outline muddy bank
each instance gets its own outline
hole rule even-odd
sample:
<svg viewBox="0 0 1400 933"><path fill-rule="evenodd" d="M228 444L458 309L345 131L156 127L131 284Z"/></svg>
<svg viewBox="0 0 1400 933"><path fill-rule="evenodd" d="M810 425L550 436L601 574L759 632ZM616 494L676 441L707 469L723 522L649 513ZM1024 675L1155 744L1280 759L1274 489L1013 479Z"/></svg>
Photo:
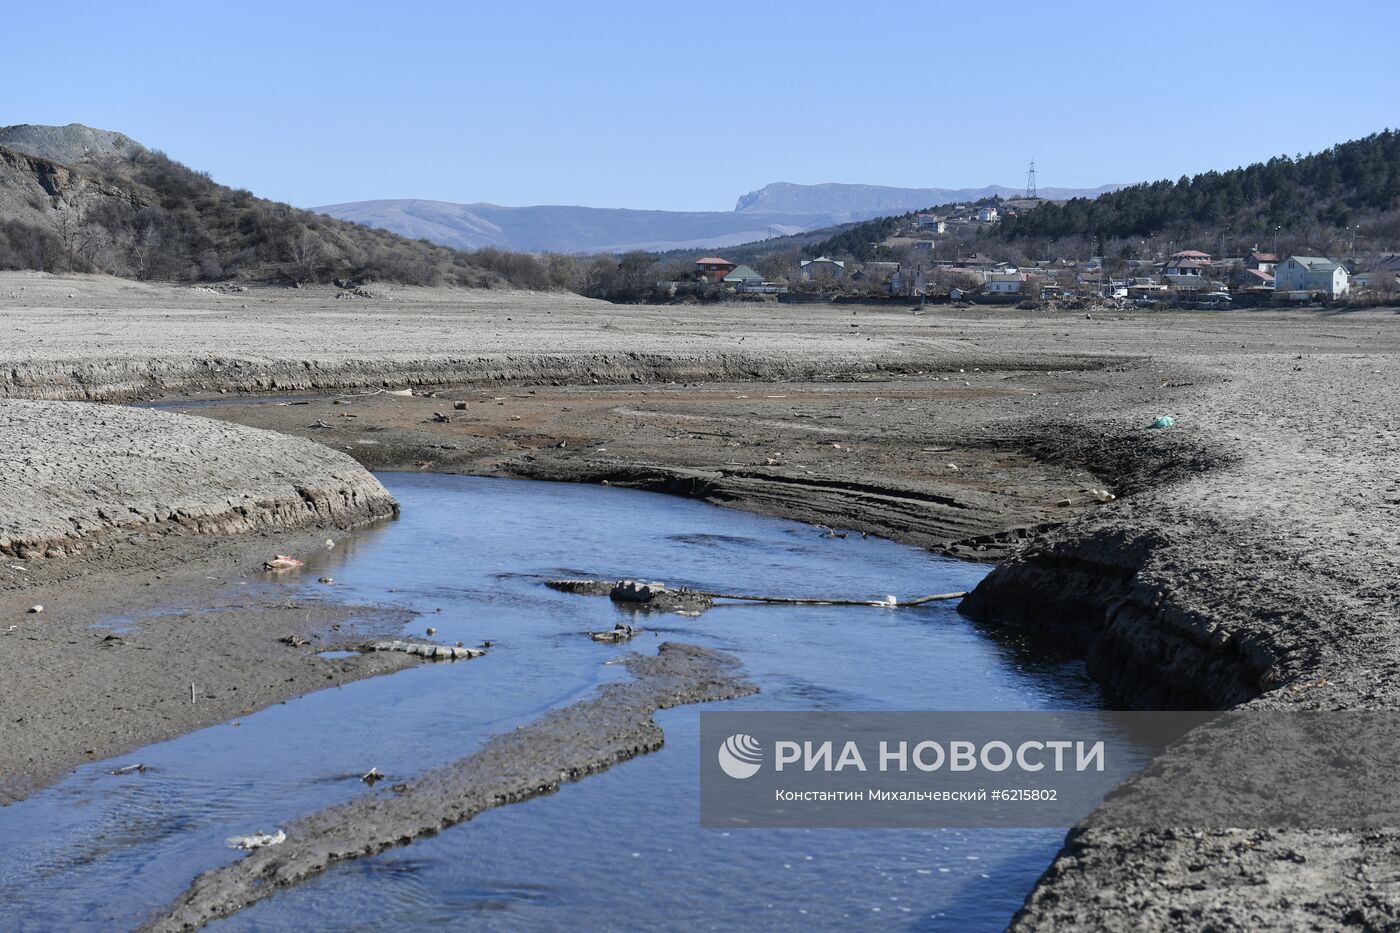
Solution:
<svg viewBox="0 0 1400 933"><path fill-rule="evenodd" d="M369 607L302 606L264 591L263 562L288 551L313 559L329 539L344 544L347 529L396 515L398 506L376 479L350 458L302 439L212 421L153 412L60 402L0 401L0 642L0 672L6 686L5 715L0 723L0 804L19 799L78 765L224 720L306 691L401 668L411 660L377 656L334 665L278 643L284 635L330 642L353 633L397 635L408 614Z"/></svg>
<svg viewBox="0 0 1400 933"><path fill-rule="evenodd" d="M311 397L302 404L234 404L173 410L305 436L345 452L373 469L422 470L616 485L670 493L852 532L871 533L967 559L995 560L1043 529L1099 505L1107 483L1069 461L1027 452L1015 423L1024 407L1052 408L1065 396L1092 391L1100 373L981 370L952 376L883 374L837 381L640 386L544 386L494 390L472 385L434 390L436 397L376 395L347 398Z"/></svg>
<svg viewBox="0 0 1400 933"><path fill-rule="evenodd" d="M376 286L373 297L349 297L333 287L282 288L251 286L235 291L138 283L104 277L0 272L0 309L11 328L0 366L0 397L124 401L169 394L243 394L506 383L623 384L632 382L816 378L832 374L978 366L978 340L974 334L941 331L930 316L833 308L775 309L616 306L571 295ZM1094 352L1066 341L1020 354L1024 368L1075 368Z"/></svg>
<svg viewBox="0 0 1400 933"><path fill-rule="evenodd" d="M54 402L0 401L0 469L7 479L0 493L0 555L20 560L65 559L136 536L235 534L268 529L297 529L310 526L345 528L394 515L397 506L376 480L350 458L302 440L243 427L158 412ZM7 572L0 587L28 579Z"/></svg>
<svg viewBox="0 0 1400 933"><path fill-rule="evenodd" d="M423 661L399 652L379 652L330 660L317 651L353 647L371 639L397 637L414 614L394 607L336 604L331 586L324 599L290 598L261 568L265 555L280 549L307 557L307 567L292 577L313 579L328 536L341 548L353 545L353 535L320 530L164 539L104 551L100 563L54 560L0 565L29 567L35 583L0 593L0 661L6 686L5 717L0 722L0 806L24 798L84 763L114 757L149 744L242 716L306 692L400 670ZM6 569L6 583L22 575ZM42 614L26 611L35 604L44 606Z"/></svg>
<svg viewBox="0 0 1400 933"><path fill-rule="evenodd" d="M492 739L481 751L405 783L383 788L286 825L286 842L256 851L226 867L201 874L167 914L146 925L147 930L193 930L326 870L334 862L367 856L434 834L491 808L554 792L562 782L573 781L662 746L663 734L651 717L657 710L683 704L729 699L752 694L757 688L742 675L738 661L723 653L681 643L663 643L655 656L630 655L625 662L632 680L603 686L594 697L551 712L532 723Z"/></svg>

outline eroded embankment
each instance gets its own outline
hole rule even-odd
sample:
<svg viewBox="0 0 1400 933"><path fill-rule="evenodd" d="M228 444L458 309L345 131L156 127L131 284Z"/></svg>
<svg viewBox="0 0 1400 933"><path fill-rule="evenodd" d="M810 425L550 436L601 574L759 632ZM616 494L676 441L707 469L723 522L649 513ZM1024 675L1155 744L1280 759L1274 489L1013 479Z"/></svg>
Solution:
<svg viewBox="0 0 1400 933"><path fill-rule="evenodd" d="M223 535L259 530L325 526L345 528L394 515L398 506L374 477L349 457L305 440L246 427L156 412L58 402L0 401L0 469L7 479L0 493L0 554L21 560L72 557L101 544L134 536L177 534ZM8 574L7 583L22 582L24 578Z"/></svg>
<svg viewBox="0 0 1400 933"><path fill-rule="evenodd" d="M1382 361L1359 354L1306 362L1316 370L1304 383L1302 356L1241 369L1232 383L1193 399L1188 431L1124 433L1126 462L1153 482L1123 482L1135 494L1052 532L992 572L963 604L963 611L995 628L1010 627L1079 647L1092 674L1132 707L1147 709L1394 709L1400 706L1400 589L1396 585L1396 525L1391 517L1400 503L1394 416ZM1400 835L1396 831L1124 829L1094 823L1076 828L1011 925L1016 930L1393 928L1400 920L1400 882L1395 881ZM1210 772L1187 761L1174 785L1184 795L1212 780ZM1090 452L1089 461L1111 470L1113 460Z"/></svg>
<svg viewBox="0 0 1400 933"><path fill-rule="evenodd" d="M349 802L322 810L285 827L287 842L255 851L230 865L200 874L169 911L143 928L152 931L193 930L324 871L335 862L367 856L434 834L494 807L553 792L564 782L573 781L661 747L664 734L651 717L657 710L683 704L729 699L754 693L758 689L742 675L738 661L722 652L679 643L663 643L655 656L630 655L625 662L633 680L604 686L594 697L549 713L528 725L492 739L481 751L404 784L365 794Z"/></svg>
<svg viewBox="0 0 1400 933"><path fill-rule="evenodd" d="M1203 594L1198 567L1219 562L1229 529L1207 528L1206 517L1173 508L1174 488L1188 479L1230 467L1236 456L1177 437L1112 426L1090 429L1062 423L1020 441L1024 447L1047 459L1081 467L1108 481L1124 498L1068 525L1046 530L1028 547L998 566L959 607L965 615L998 628L1010 626L1030 638L1083 654L1091 675L1125 706L1140 709L1226 709L1249 700L1278 684L1289 652L1268 625L1250 623L1258 609L1246 596L1226 594L1229 576L1218 576ZM1238 614L1233 623L1218 610L1232 600Z"/></svg>
<svg viewBox="0 0 1400 933"><path fill-rule="evenodd" d="M418 359L384 358L139 357L114 359L73 359L16 362L0 369L0 398L122 402L162 396L213 394L257 395L270 393L344 391L369 388L429 388L454 385L528 383L568 385L703 381L797 380L915 370L960 369L965 367L1012 368L1030 371L1096 368L1103 361L1070 355L1048 360L1041 354L1010 359L902 353L889 361L867 355L837 354L825 350L810 354L715 351L696 353L609 352L557 354L499 354L473 357L435 356Z"/></svg>

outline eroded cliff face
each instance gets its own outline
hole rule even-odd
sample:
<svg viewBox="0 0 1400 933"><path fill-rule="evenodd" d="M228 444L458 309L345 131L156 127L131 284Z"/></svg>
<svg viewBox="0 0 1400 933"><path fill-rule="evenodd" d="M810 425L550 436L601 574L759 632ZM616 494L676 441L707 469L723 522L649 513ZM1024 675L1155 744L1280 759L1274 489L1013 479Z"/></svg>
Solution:
<svg viewBox="0 0 1400 933"><path fill-rule="evenodd" d="M397 503L370 473L346 456L311 441L195 417L66 402L0 401L0 470L6 479L0 490L0 555L27 560L72 556L114 538L153 534L230 534L256 530L352 526L397 514Z"/></svg>
<svg viewBox="0 0 1400 933"><path fill-rule="evenodd" d="M1034 637L1083 654L1090 674L1124 707L1143 709L1224 709L1246 702L1272 687L1295 662L1263 631L1248 625L1248 607L1239 606L1239 615L1222 613L1208 592L1196 589L1176 574L1182 543L1205 544L1195 529L1141 529L1122 514L1109 519L1089 518L1073 533L1058 532L994 570L962 604L962 612L982 622L1020 628Z"/></svg>

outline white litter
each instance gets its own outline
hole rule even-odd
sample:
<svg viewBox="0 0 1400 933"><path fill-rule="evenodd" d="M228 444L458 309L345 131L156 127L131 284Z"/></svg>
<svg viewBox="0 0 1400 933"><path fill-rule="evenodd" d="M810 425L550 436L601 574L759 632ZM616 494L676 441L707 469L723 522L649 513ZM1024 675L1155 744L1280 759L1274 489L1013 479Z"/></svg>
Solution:
<svg viewBox="0 0 1400 933"><path fill-rule="evenodd" d="M263 847L281 844L287 839L284 831L278 830L273 834L258 832L244 836L238 836L227 839L227 845L232 848L236 848L250 851Z"/></svg>

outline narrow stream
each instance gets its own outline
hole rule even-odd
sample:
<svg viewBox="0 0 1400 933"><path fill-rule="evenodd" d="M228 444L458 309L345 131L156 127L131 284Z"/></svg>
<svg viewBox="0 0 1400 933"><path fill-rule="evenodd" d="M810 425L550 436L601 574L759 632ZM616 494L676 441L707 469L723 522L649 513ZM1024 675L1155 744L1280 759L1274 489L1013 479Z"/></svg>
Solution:
<svg viewBox="0 0 1400 933"><path fill-rule="evenodd" d="M946 603L893 611L861 607L721 606L698 617L642 617L646 633L626 647L598 645L580 633L635 619L602 599L553 592L541 584L549 576L641 577L706 588L811 596L900 597L971 588L986 569L877 539L830 539L810 527L654 494L607 488L391 472L380 477L404 507L401 520L357 535L284 584L304 598L409 606L423 613L409 631L436 627L438 641L495 645L481 660L425 666L324 691L78 771L55 787L0 811L0 929L110 929L134 926L181 892L196 873L238 858L224 838L277 827L297 816L364 791L356 776L373 767L398 780L471 753L486 738L590 693L600 682L625 675L607 661L670 638L734 651L763 691L722 708L785 709L1079 709L1099 707L1102 698L1077 664L1037 661L988 639ZM680 928L885 926L901 929L1002 929L1061 843L1062 831L718 831L698 828L698 705L659 713L666 748L536 800L491 811L434 838L343 866L210 927L227 930L498 928ZM149 771L117 776L111 770L137 761ZM325 573L337 580L331 589L310 581Z"/></svg>

